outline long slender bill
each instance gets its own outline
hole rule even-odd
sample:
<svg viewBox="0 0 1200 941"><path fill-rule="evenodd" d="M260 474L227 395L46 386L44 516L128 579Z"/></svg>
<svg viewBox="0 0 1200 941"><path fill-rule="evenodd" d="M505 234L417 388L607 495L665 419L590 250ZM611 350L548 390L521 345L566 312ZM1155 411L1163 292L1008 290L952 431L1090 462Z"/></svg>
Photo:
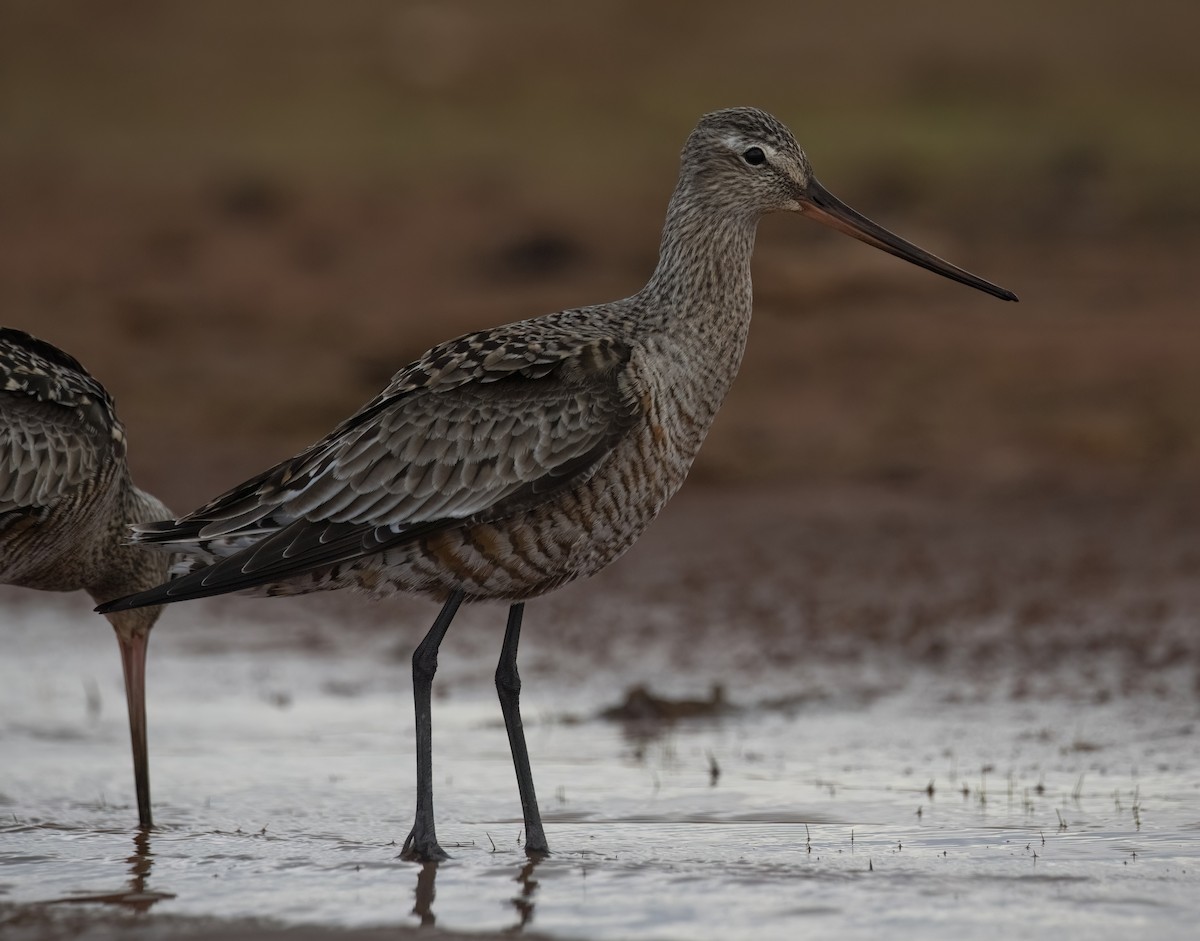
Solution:
<svg viewBox="0 0 1200 941"><path fill-rule="evenodd" d="M838 199L814 179L810 179L806 193L801 199L800 212L815 220L882 250L940 275L1008 301L1018 301L1017 294L972 274L910 243L867 218Z"/></svg>
<svg viewBox="0 0 1200 941"><path fill-rule="evenodd" d="M139 813L139 826L144 830L153 827L150 793L145 695L145 672L148 632L123 632L118 629L117 634L122 660L130 725L136 793Z"/></svg>

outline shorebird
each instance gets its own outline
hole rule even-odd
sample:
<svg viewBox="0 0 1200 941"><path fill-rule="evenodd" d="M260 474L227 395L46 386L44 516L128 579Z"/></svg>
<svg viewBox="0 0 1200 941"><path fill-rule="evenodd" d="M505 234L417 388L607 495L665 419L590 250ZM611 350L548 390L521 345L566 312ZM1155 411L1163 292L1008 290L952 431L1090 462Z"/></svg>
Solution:
<svg viewBox="0 0 1200 941"><path fill-rule="evenodd" d="M0 328L0 583L50 591L85 590L98 603L157 585L168 577L171 560L166 554L148 553L129 545L129 526L161 519L170 512L162 502L133 485L126 461L126 435L107 390L74 358L51 344L14 328ZM145 712L145 661L149 632L163 609L155 607L109 613L121 652L131 733L139 822L143 829L152 827Z"/></svg>
<svg viewBox="0 0 1200 941"><path fill-rule="evenodd" d="M681 485L741 362L752 309L750 263L758 219L776 210L801 213L938 274L1010 301L1017 296L903 240L848 207L819 184L791 132L777 119L758 109L740 108L705 114L685 142L677 186L669 203L657 266L641 291L623 300L556 313L450 339L400 370L380 394L318 442L180 519L137 527L136 541L192 555L190 571L168 584L98 608L106 612L245 590L279 596L346 587L378 595L404 591L439 599L443 608L413 656L417 778L415 820L401 855L426 861L446 858L436 838L432 798L430 699L439 646L462 601L503 600L511 604L495 680L513 755L530 856L549 852L530 771L519 707L518 643L525 602L606 567L629 548Z"/></svg>

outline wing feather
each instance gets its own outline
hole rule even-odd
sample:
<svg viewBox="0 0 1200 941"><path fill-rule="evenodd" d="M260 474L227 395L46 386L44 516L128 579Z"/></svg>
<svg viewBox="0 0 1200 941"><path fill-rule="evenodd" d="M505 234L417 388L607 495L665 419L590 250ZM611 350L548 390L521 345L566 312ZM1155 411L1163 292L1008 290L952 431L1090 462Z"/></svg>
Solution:
<svg viewBox="0 0 1200 941"><path fill-rule="evenodd" d="M104 463L124 454L124 431L113 412L112 401L101 385L72 357L48 343L12 328L0 328L0 513L52 504L95 476Z"/></svg>
<svg viewBox="0 0 1200 941"><path fill-rule="evenodd" d="M642 405L629 369L630 348L609 336L572 337L557 343L528 343L514 351L498 345L494 334L482 334L445 344L397 375L386 391L318 443L175 522L139 526L138 541L185 548L208 542L245 547L244 536L256 536L254 543L162 588L160 598L198 597L258 586L364 556L462 523L501 518L539 503L557 490L589 476L640 417ZM154 603L146 592L135 603Z"/></svg>
<svg viewBox="0 0 1200 941"><path fill-rule="evenodd" d="M258 587L373 554L462 523L462 518L437 520L401 527L346 522L340 523L297 520L265 536L254 544L208 566L149 590L99 606L97 610L104 613L176 600L200 598ZM602 442L591 451L553 469L542 477L528 482L507 500L492 509L498 517L536 503L595 467L612 446Z"/></svg>

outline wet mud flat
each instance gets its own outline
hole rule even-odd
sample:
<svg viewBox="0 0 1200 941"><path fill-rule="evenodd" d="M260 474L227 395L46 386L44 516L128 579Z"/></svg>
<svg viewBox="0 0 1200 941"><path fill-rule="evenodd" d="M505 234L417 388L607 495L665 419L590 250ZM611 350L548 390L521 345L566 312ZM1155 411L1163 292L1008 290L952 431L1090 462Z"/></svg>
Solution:
<svg viewBox="0 0 1200 941"><path fill-rule="evenodd" d="M436 609L408 598L377 605L345 595L297 600L220 599L170 609L154 633L148 682L156 831L136 833L118 657L108 628L77 598L7 591L0 595L0 930L8 938L393 936L426 928L498 936L517 927L536 936L592 938L996 937L1191 937L1200 906L1200 504L1186 492L958 494L878 486L743 491L689 487L632 553L602 576L530 605L521 661L529 748L553 856L533 866L523 857L516 786L491 681L505 613L493 605L464 610L443 647L434 705L435 803L450 863L423 867L396 859L411 820L413 725L407 659Z"/></svg>

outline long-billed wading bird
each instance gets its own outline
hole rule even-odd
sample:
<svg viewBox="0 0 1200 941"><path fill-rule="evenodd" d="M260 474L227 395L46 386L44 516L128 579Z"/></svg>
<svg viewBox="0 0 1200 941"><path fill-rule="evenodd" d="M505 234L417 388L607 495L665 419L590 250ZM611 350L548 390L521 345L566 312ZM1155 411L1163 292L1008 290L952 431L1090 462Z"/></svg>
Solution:
<svg viewBox="0 0 1200 941"><path fill-rule="evenodd" d="M463 336L435 347L395 375L386 389L324 439L181 519L138 527L137 541L205 558L175 582L99 607L106 612L250 589L276 596L347 587L378 595L401 591L427 595L444 606L413 656L417 778L416 815L402 855L425 860L446 858L436 839L432 798L430 699L439 645L462 601L503 600L512 603L495 679L515 765L529 855L549 852L533 787L519 709L518 642L525 601L603 569L628 549L681 485L743 358L752 305L750 264L758 219L779 210L801 213L920 266L1008 301L1016 296L897 237L838 201L814 179L808 160L785 125L761 110L740 107L703 116L683 147L679 180L668 208L658 264L645 287L627 299L555 313Z"/></svg>
<svg viewBox="0 0 1200 941"><path fill-rule="evenodd" d="M126 435L107 390L75 359L51 344L14 328L0 328L0 583L52 591L86 590L97 603L160 584L168 576L171 559L165 554L148 553L129 544L129 526L159 519L170 512L162 502L133 485L126 461ZM162 609L154 607L108 613L120 646L131 734L140 827L152 827L145 702L145 660L149 634Z"/></svg>

